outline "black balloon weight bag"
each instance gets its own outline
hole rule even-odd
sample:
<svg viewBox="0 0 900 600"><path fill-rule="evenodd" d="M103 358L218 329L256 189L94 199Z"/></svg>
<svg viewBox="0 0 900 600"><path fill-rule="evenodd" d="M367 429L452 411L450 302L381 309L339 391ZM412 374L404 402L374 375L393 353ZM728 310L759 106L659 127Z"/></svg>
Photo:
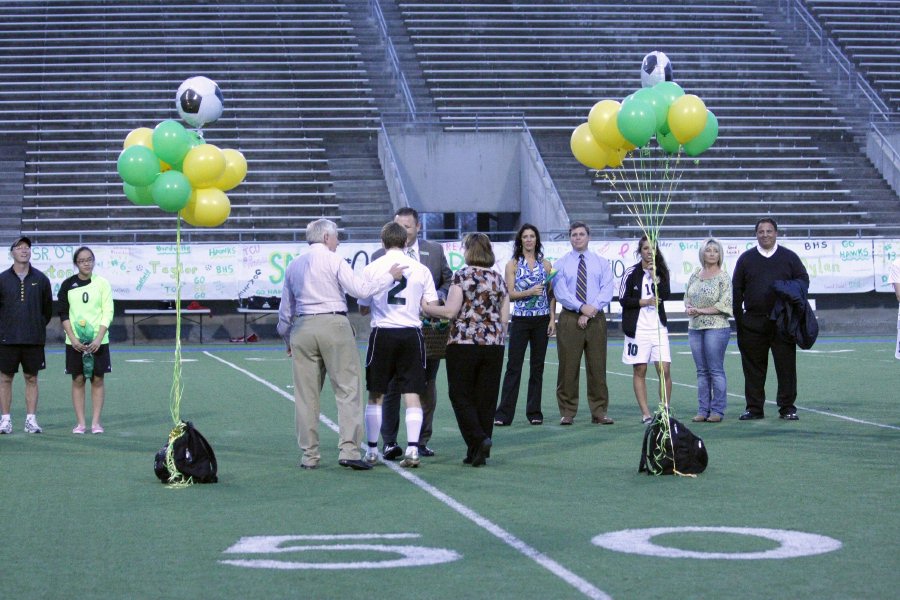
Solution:
<svg viewBox="0 0 900 600"><path fill-rule="evenodd" d="M702 439L694 434L678 420L658 412L653 421L647 428L644 434L639 472L645 472L649 475L666 475L673 474L694 476L704 471L708 463L708 455L706 447Z"/></svg>
<svg viewBox="0 0 900 600"><path fill-rule="evenodd" d="M194 427L192 422L181 421L170 433L168 443L157 452L154 462L154 470L157 477L164 483L178 485L189 485L193 483L214 483L218 481L217 474L217 461L213 450L206 438Z"/></svg>

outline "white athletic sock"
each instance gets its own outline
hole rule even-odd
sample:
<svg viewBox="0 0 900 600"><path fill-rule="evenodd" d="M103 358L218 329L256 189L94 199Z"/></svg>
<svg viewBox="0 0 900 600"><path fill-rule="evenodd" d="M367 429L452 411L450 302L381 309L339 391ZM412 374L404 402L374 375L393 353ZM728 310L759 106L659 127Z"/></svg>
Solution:
<svg viewBox="0 0 900 600"><path fill-rule="evenodd" d="M382 421L382 406L374 404L367 404L365 411L365 418L367 434L367 439L369 447L377 447Z"/></svg>
<svg viewBox="0 0 900 600"><path fill-rule="evenodd" d="M405 414L405 421L407 432L407 441L409 446L418 446L419 438L423 421L423 410L419 407L407 407Z"/></svg>
<svg viewBox="0 0 900 600"><path fill-rule="evenodd" d="M0 422L4 421L8 421L11 420L11 415L9 414L2 414L4 415L0 415Z"/></svg>

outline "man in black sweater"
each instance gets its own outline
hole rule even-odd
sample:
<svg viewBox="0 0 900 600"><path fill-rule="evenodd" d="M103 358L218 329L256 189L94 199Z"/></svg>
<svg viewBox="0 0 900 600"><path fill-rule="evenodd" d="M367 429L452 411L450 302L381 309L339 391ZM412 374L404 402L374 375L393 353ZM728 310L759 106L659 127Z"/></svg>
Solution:
<svg viewBox="0 0 900 600"><path fill-rule="evenodd" d="M740 421L764 418L765 390L769 351L771 351L778 381L777 396L780 418L788 420L798 420L795 405L797 390L796 363L796 347L794 343L785 341L778 334L775 323L769 317L776 300L773 283L779 280L802 280L808 288L810 277L797 254L777 244L777 224L772 218L761 218L756 226L757 247L745 251L738 259L733 276L733 313L736 321L738 346L740 351L745 382L746 411L740 416Z"/></svg>

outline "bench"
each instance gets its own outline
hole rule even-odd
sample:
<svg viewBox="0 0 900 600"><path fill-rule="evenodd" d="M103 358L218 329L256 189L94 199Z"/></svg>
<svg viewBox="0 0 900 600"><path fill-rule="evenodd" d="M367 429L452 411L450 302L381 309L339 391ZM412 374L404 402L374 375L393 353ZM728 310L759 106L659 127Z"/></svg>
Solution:
<svg viewBox="0 0 900 600"><path fill-rule="evenodd" d="M273 315L277 316L279 312L279 309L255 309L238 307L237 312L243 316L243 336L242 340L247 344L247 326L268 316Z"/></svg>
<svg viewBox="0 0 900 600"><path fill-rule="evenodd" d="M176 309L126 309L124 312L126 316L131 316L132 320L132 344L135 345L135 341L136 323L145 321L156 317L165 316L172 316L176 315ZM200 331L200 343L203 344L203 316L211 316L211 310L207 308L203 309L181 309L180 313L185 321L198 324ZM195 321L192 317L196 317Z"/></svg>

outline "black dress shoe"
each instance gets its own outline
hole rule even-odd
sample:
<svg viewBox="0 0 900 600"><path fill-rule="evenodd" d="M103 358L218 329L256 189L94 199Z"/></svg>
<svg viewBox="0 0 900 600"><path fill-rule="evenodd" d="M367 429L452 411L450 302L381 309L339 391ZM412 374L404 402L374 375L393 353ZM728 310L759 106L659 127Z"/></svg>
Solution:
<svg viewBox="0 0 900 600"><path fill-rule="evenodd" d="M403 449L394 443L388 443L384 445L383 451L383 455L384 459L388 460L395 461L400 458L403 454Z"/></svg>
<svg viewBox="0 0 900 600"><path fill-rule="evenodd" d="M792 413L781 414L779 418L785 420L795 421L799 420L799 419L798 415L794 412L790 412Z"/></svg>
<svg viewBox="0 0 900 600"><path fill-rule="evenodd" d="M436 454L433 450L426 446L420 446L418 451L420 457L432 457Z"/></svg>
<svg viewBox="0 0 900 600"><path fill-rule="evenodd" d="M492 439L488 437L483 440L474 453L472 460L472 467L479 467L486 464L486 459L490 456L490 452L492 445Z"/></svg>
<svg viewBox="0 0 900 600"><path fill-rule="evenodd" d="M750 411L746 411L739 416L739 420L751 420L764 419L764 414L754 413Z"/></svg>
<svg viewBox="0 0 900 600"><path fill-rule="evenodd" d="M368 470L373 469L371 465L359 459L339 459L339 465L343 467L347 467L353 470Z"/></svg>

